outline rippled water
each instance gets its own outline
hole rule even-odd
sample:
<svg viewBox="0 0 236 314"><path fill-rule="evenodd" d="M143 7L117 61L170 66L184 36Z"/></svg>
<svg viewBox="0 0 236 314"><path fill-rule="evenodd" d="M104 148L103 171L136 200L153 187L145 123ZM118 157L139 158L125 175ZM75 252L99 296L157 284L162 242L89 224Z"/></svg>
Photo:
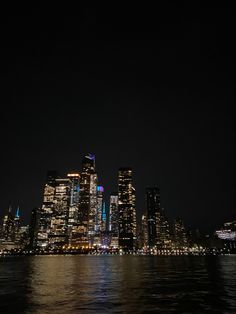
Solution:
<svg viewBox="0 0 236 314"><path fill-rule="evenodd" d="M236 313L236 256L189 257L185 256L169 257L146 256L59 256L52 256L10 257L0 258L0 313L66 313L145 313L149 312L158 313L168 312L187 313Z"/></svg>

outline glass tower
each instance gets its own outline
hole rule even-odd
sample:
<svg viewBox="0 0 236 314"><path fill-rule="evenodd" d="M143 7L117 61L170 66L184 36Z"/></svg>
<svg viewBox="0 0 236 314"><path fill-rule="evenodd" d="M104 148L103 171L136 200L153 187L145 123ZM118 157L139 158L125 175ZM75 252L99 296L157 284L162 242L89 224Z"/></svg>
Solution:
<svg viewBox="0 0 236 314"><path fill-rule="evenodd" d="M131 168L120 168L118 176L118 198L119 220L119 247L125 251L133 250L135 246L136 238L136 222L135 199L135 190L133 186L132 177L132 172Z"/></svg>

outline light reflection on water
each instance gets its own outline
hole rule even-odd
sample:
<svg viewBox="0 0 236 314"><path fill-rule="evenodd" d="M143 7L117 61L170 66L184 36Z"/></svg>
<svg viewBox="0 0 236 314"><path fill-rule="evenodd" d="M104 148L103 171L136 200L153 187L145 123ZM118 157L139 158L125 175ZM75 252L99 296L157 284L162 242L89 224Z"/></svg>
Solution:
<svg viewBox="0 0 236 314"><path fill-rule="evenodd" d="M236 256L190 257L186 256L170 257L146 256L34 256L30 257L14 257L0 258L0 313L53 313L111 313L134 313L157 312L202 313L206 312L223 313L236 313L236 287L235 283L236 275Z"/></svg>

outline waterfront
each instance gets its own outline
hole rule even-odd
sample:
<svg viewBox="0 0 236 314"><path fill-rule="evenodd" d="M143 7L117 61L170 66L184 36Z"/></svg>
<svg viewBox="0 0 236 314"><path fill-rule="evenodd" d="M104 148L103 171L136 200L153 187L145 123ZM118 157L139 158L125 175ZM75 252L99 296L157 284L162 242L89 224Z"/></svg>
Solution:
<svg viewBox="0 0 236 314"><path fill-rule="evenodd" d="M211 313L236 313L236 288L235 284L236 274L236 255L222 256L170 256L102 256L58 256L54 256L0 257L0 313L38 313L42 314L51 312L58 313L140 313L148 312Z"/></svg>

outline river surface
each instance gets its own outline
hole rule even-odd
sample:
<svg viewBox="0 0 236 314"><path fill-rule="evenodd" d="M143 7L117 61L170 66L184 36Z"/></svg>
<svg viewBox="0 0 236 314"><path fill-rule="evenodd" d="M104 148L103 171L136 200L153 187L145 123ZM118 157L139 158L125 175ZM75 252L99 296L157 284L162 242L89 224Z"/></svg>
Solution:
<svg viewBox="0 0 236 314"><path fill-rule="evenodd" d="M47 313L53 314L58 313L165 313L236 313L236 255L207 257L193 256L172 256L168 257L160 256L80 256L57 256L34 256L0 257L0 313L38 313L42 314Z"/></svg>

